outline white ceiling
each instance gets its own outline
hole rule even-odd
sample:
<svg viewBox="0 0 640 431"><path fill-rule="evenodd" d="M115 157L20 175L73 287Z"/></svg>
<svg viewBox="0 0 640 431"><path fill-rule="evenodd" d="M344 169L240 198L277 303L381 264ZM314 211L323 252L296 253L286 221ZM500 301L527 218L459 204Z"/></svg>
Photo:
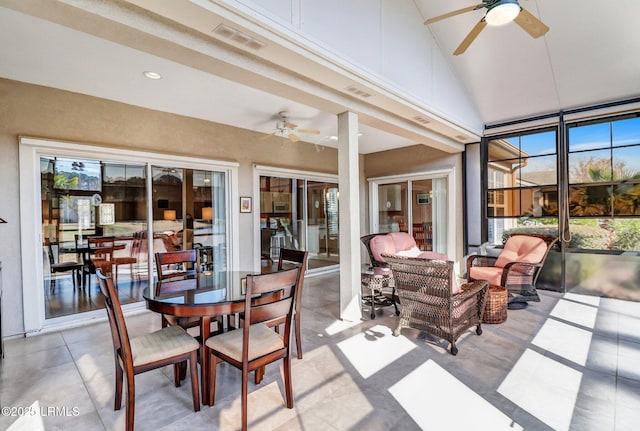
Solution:
<svg viewBox="0 0 640 431"><path fill-rule="evenodd" d="M520 0L519 4L551 28L544 37L533 39L514 22L500 27L486 27L464 54L457 56L450 55L473 27L484 15L486 8L466 13L429 25L431 32L472 96L485 124L498 123L504 121L640 96L640 27L637 22L640 15L640 0ZM425 19L481 3L477 0L451 0L445 1L415 0Z"/></svg>
<svg viewBox="0 0 640 431"><path fill-rule="evenodd" d="M335 115L301 103L225 79L206 72L54 23L12 10L0 7L0 77L76 92L143 107L207 120L268 134L274 133L279 111L289 111L289 120L301 128L321 130L321 135L297 135L306 142L333 147L338 145L329 137L337 135L337 121ZM360 123L359 152L363 154L412 145L417 142ZM160 71L163 78L156 81L145 78L142 71Z"/></svg>
<svg viewBox="0 0 640 431"><path fill-rule="evenodd" d="M437 43L470 94L485 125L582 106L640 96L640 57L636 52L640 42L640 27L636 22L640 14L640 0L619 0L607 2L592 0L520 0L521 5L549 26L550 30L543 38L533 39L514 23L501 27L487 27L464 54L456 57L451 54L477 21L483 17L484 10L473 11L433 24L429 27ZM112 41L116 36L102 38L70 27L82 28L82 23L66 26L16 11L28 7L16 0L0 0L11 8L0 8L0 77L58 88L167 112L213 121L263 133L273 133L278 111L290 111L290 120L302 128L321 129L321 135L301 135L305 141L322 145L337 146L329 137L337 134L336 115L338 106L318 99L307 101L273 90L284 96L272 95L267 85L243 85L204 70L133 48ZM399 127L372 127L380 121L361 121L360 153L368 153L416 144L415 129ZM425 19L475 4L479 0L452 0L446 1L414 0ZM160 71L164 78L154 82L141 76L144 70Z"/></svg>

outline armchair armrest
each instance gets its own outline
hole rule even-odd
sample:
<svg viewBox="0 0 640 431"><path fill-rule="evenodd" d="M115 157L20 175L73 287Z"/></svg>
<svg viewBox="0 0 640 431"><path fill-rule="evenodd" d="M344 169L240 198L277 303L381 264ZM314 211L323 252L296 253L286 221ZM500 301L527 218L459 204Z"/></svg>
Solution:
<svg viewBox="0 0 640 431"><path fill-rule="evenodd" d="M537 271L542 267L542 263L511 262L503 267L501 279L501 286L507 286L509 280L509 278L517 278L519 282L518 284L533 284L533 280Z"/></svg>
<svg viewBox="0 0 640 431"><path fill-rule="evenodd" d="M497 256L488 256L484 255L472 254L467 257L466 268L467 278L471 267L475 266L490 267L495 266L495 262L497 261Z"/></svg>

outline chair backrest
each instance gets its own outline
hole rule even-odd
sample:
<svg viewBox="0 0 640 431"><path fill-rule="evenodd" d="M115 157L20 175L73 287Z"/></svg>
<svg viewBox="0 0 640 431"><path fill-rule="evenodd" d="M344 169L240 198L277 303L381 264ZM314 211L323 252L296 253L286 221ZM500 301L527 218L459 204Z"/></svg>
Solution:
<svg viewBox="0 0 640 431"><path fill-rule="evenodd" d="M299 313L301 305L304 278L307 266L308 252L299 250L281 248L277 268L278 271L282 271L285 264L293 264L300 268L297 283L297 294L295 306L295 312Z"/></svg>
<svg viewBox="0 0 640 431"><path fill-rule="evenodd" d="M396 289L408 290L416 294L423 294L448 299L454 294L455 275L454 270L454 262L446 260L432 260L419 258L385 255L385 259L390 265L393 272Z"/></svg>
<svg viewBox="0 0 640 431"><path fill-rule="evenodd" d="M244 331L243 352L248 352L248 335L251 324L260 323L270 324L268 322L285 321L283 339L286 348L288 348L290 337L291 322L298 291L297 285L301 268L293 268L276 272L258 275L249 275L246 279L246 295L244 311ZM269 297L268 301L262 300Z"/></svg>
<svg viewBox="0 0 640 431"><path fill-rule="evenodd" d="M155 254L155 260L158 280L165 280L178 277L184 277L193 275L197 273L199 265L199 260L197 251L193 249L190 250L174 251ZM176 265L176 268L169 270L168 265Z"/></svg>
<svg viewBox="0 0 640 431"><path fill-rule="evenodd" d="M556 242L558 238L546 235L524 234L514 234L508 238L501 253L495 263L495 267L502 267L511 262L522 262L534 264L543 263L550 249Z"/></svg>
<svg viewBox="0 0 640 431"><path fill-rule="evenodd" d="M115 236L88 236L87 239L88 245L91 250L93 250L93 256L100 259L111 260L113 255L113 251L115 240Z"/></svg>
<svg viewBox="0 0 640 431"><path fill-rule="evenodd" d="M385 236L386 238L387 233L375 233L373 234L365 235L360 238L367 250L371 264L375 267L388 267L388 264L381 258L380 253L377 252L378 248L377 246L375 255L371 246L371 242L374 238L379 237ZM395 250L389 250L387 251L393 254ZM375 245L380 240L376 240L373 245ZM391 245L391 242L387 243Z"/></svg>
<svg viewBox="0 0 640 431"><path fill-rule="evenodd" d="M49 242L47 246L48 259L49 261L50 267L54 267L52 266L55 265L54 253L53 252L51 243Z"/></svg>
<svg viewBox="0 0 640 431"><path fill-rule="evenodd" d="M101 269L97 269L96 273L99 283L100 289L105 299L105 306L108 316L116 360L118 356L122 359L125 370L133 370L133 361L128 333L118 296L111 277L104 275Z"/></svg>

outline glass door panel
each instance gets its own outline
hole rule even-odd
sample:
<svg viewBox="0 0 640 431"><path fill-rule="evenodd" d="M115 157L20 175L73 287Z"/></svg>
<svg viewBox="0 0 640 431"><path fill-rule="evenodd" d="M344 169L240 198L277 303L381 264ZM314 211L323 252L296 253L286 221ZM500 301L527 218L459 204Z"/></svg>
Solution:
<svg viewBox="0 0 640 431"><path fill-rule="evenodd" d="M378 186L378 208L379 232L408 232L407 224L409 219L407 203L407 181L402 183L382 184Z"/></svg>
<svg viewBox="0 0 640 431"><path fill-rule="evenodd" d="M227 268L226 245L226 190L224 173L200 170L152 166L154 253L161 252L196 249L199 256L202 271L219 271Z"/></svg>
<svg viewBox="0 0 640 431"><path fill-rule="evenodd" d="M310 269L339 264L339 225L338 221L339 213L338 199L339 199L338 185L334 183L307 181L307 230L308 234L307 243L309 254L308 260Z"/></svg>
<svg viewBox="0 0 640 431"><path fill-rule="evenodd" d="M427 251L433 250L433 223L432 198L433 194L432 189L432 179L426 180L417 180L412 182L412 233L417 245L420 250Z"/></svg>
<svg viewBox="0 0 640 431"><path fill-rule="evenodd" d="M114 249L110 255L112 276L121 293L119 298L123 304L140 301L142 289L147 285L147 262L143 236L146 231L146 178L144 165L104 162L97 160L50 157L42 156L40 160L42 229L44 265L45 318L49 319L102 308L101 302L92 300L92 295L98 296L98 291L91 251L86 246L87 236L115 236Z"/></svg>

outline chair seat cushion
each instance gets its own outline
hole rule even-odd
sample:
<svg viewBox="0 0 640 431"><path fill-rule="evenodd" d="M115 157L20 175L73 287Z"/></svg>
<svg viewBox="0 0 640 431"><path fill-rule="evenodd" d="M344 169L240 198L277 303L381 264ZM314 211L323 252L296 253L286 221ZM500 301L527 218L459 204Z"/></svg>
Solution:
<svg viewBox="0 0 640 431"><path fill-rule="evenodd" d="M278 350L284 347L284 342L282 336L266 325L262 323L250 325L249 336L249 344L248 361L252 360ZM237 361L242 361L243 330L239 329L211 337L205 343L207 347L224 354L232 358Z"/></svg>
<svg viewBox="0 0 640 431"><path fill-rule="evenodd" d="M199 349L199 343L182 328L178 326L171 326L130 340L134 366L146 364L162 359L190 352Z"/></svg>
<svg viewBox="0 0 640 431"><path fill-rule="evenodd" d="M487 280L490 284L497 285L501 285L501 280L503 268L497 267L487 267L478 266L470 268L469 273L470 278L477 280Z"/></svg>

